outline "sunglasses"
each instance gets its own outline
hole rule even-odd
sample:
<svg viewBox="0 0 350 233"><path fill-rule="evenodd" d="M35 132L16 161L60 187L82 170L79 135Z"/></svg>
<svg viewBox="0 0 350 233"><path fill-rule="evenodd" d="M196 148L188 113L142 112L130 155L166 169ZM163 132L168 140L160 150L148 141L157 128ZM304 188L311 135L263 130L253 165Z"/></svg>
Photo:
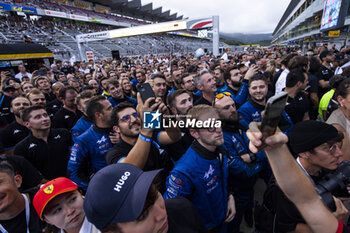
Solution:
<svg viewBox="0 0 350 233"><path fill-rule="evenodd" d="M343 148L342 147L343 142L341 141L339 142L338 142L332 145L330 145L328 149L331 154L333 154L336 150L338 146L339 149Z"/></svg>
<svg viewBox="0 0 350 233"><path fill-rule="evenodd" d="M222 92L224 93L220 93L216 95L216 98L219 99L223 98L225 96L231 96L233 95L229 92Z"/></svg>
<svg viewBox="0 0 350 233"><path fill-rule="evenodd" d="M131 116L135 118L136 119L140 117L139 113L138 112L134 112L134 113L127 115L126 115L119 119L125 122L130 121L131 120Z"/></svg>

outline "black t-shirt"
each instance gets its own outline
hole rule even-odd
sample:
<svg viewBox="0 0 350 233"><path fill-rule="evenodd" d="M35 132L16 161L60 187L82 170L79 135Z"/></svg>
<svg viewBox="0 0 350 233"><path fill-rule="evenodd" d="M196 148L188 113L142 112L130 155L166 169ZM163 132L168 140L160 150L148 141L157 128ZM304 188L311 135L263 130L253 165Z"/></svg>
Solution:
<svg viewBox="0 0 350 233"><path fill-rule="evenodd" d="M285 110L291 119L293 123L294 124L296 124L298 122L302 121L305 113L308 113L309 109L309 101L305 93L303 92L299 92L294 98L288 97L287 103L285 107Z"/></svg>
<svg viewBox="0 0 350 233"><path fill-rule="evenodd" d="M8 162L13 166L15 173L21 175L22 177L22 183L20 189L20 191L24 191L32 188L36 186L40 183L43 178L40 172L29 162L24 158L20 156L13 155L7 156L9 155L4 155L0 156L0 161L4 160Z"/></svg>
<svg viewBox="0 0 350 233"><path fill-rule="evenodd" d="M169 199L165 200L165 204L167 212L168 218L168 233L204 233L208 232L197 211L193 205L190 201L183 197L176 197L178 198Z"/></svg>
<svg viewBox="0 0 350 233"><path fill-rule="evenodd" d="M0 122L1 123L0 126L1 128L6 126L8 124L14 121L14 116L10 111L11 104L12 98L12 97L7 96L3 94L2 94L0 98L0 117L2 118Z"/></svg>
<svg viewBox="0 0 350 233"><path fill-rule="evenodd" d="M9 220L0 220L0 224L10 233L27 233L27 228L26 219L25 208L22 212L15 217ZM38 188L37 188L29 191L28 191L30 203L30 207L29 228L29 232L34 233L38 233L43 231L41 230L45 227L45 223L41 221L39 217L32 204L32 201L35 194L38 190Z"/></svg>
<svg viewBox="0 0 350 233"><path fill-rule="evenodd" d="M50 129L49 136L47 142L44 141L35 137L31 134L24 139L19 143L15 146L14 154L25 157L33 166L41 172L45 179L50 180L59 177L66 176L67 165L69 156L70 147L73 144L70 133L65 129Z"/></svg>
<svg viewBox="0 0 350 233"><path fill-rule="evenodd" d="M202 96L203 97L201 97L196 101L195 101L193 105L195 106L198 105L203 104L210 105L211 107L212 103L211 103Z"/></svg>
<svg viewBox="0 0 350 233"><path fill-rule="evenodd" d="M71 111L66 109L67 108L62 107L55 115L53 118L53 127L56 128L63 128L69 130L70 130L83 115L81 111L77 110L76 111L75 113Z"/></svg>
<svg viewBox="0 0 350 233"><path fill-rule="evenodd" d="M52 92L48 93L50 94L44 93L44 94L46 101L46 103L49 103L54 100L57 99L55 94Z"/></svg>
<svg viewBox="0 0 350 233"><path fill-rule="evenodd" d="M28 128L18 123L16 122L18 121L13 121L13 122L0 131L0 137L2 141L4 149L4 150L8 150L13 149L15 145L29 135L30 131Z"/></svg>
<svg viewBox="0 0 350 233"><path fill-rule="evenodd" d="M46 106L47 111L51 119L51 117L52 117L59 111L63 104L62 103L62 102L57 99L52 100L54 101L49 102Z"/></svg>
<svg viewBox="0 0 350 233"><path fill-rule="evenodd" d="M334 75L334 73L333 69L328 69L326 66L322 65L322 66L319 73L319 80L329 81ZM318 94L320 100L321 98L326 92L330 90L330 88L323 88L320 86L319 85Z"/></svg>
<svg viewBox="0 0 350 233"><path fill-rule="evenodd" d="M184 153L185 153L192 143L194 139L190 134L188 129L185 129L181 131L182 135L182 136L180 140L172 144L166 145L165 144L164 148L168 154L172 159L172 160L176 161L180 159Z"/></svg>

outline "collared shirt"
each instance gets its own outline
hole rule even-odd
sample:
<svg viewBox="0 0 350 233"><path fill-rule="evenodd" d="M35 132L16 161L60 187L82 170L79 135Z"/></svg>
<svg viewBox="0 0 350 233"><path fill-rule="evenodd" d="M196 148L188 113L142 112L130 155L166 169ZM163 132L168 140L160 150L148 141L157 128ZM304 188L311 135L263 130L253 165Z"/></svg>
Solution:
<svg viewBox="0 0 350 233"><path fill-rule="evenodd" d="M100 232L93 224L89 222L87 218L85 216L84 221L80 229L79 233L100 233ZM60 233L64 233L66 232L62 229L60 229Z"/></svg>
<svg viewBox="0 0 350 233"><path fill-rule="evenodd" d="M55 114L55 115L53 118L53 127L56 128L64 128L68 130L72 130L71 129L83 115L81 111L77 110L75 111L77 112L73 112L63 107Z"/></svg>
<svg viewBox="0 0 350 233"><path fill-rule="evenodd" d="M28 128L14 121L15 122L13 122L0 131L1 138L3 145L5 151L13 149L17 143L18 143L22 140L29 135L30 131Z"/></svg>
<svg viewBox="0 0 350 233"><path fill-rule="evenodd" d="M14 154L25 157L36 168L41 172L44 178L50 180L59 177L68 175L66 173L69 154L69 149L72 144L71 138L69 132L64 129L51 129L48 137L47 142L41 139L34 137L31 133L24 139L19 143L15 146Z"/></svg>

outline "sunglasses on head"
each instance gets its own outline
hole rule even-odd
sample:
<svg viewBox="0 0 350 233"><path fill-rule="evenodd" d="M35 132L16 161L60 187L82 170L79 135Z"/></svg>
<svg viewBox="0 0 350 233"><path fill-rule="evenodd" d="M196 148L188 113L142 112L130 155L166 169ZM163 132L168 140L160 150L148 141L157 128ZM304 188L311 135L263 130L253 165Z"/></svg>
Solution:
<svg viewBox="0 0 350 233"><path fill-rule="evenodd" d="M231 96L233 95L229 92L222 92L224 93L220 93L216 95L216 98L219 99L223 98L225 96Z"/></svg>

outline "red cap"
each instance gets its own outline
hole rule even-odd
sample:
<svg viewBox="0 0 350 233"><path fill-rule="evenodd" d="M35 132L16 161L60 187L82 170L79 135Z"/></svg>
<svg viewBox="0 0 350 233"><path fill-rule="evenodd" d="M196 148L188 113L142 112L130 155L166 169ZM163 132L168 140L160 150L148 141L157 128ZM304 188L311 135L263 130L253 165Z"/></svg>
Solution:
<svg viewBox="0 0 350 233"><path fill-rule="evenodd" d="M63 177L59 177L48 182L41 187L34 197L33 201L33 205L36 211L42 220L42 215L44 210L46 206L52 199L58 195L78 189L78 187L74 182L67 178Z"/></svg>

